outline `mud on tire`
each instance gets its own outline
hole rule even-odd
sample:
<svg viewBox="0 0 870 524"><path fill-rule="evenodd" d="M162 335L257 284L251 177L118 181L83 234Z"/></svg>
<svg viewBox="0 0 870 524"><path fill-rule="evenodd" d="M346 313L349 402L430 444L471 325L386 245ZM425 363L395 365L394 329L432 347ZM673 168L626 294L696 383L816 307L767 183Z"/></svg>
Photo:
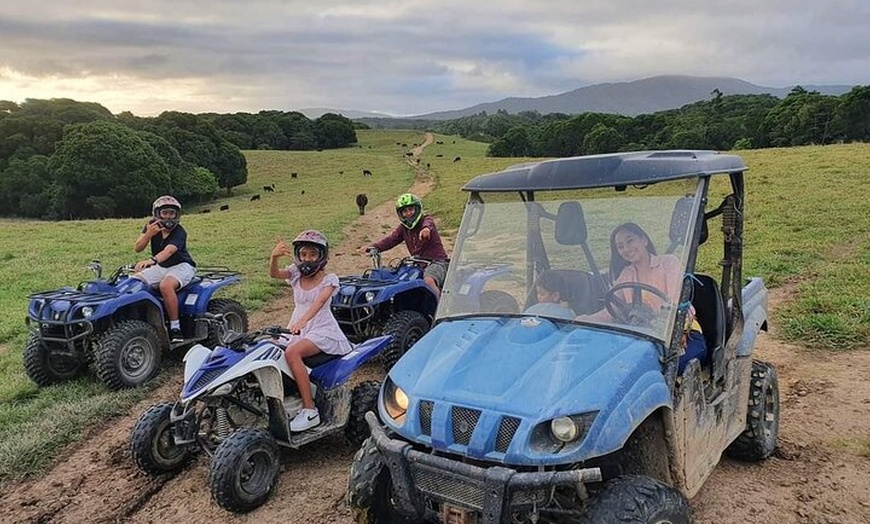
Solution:
<svg viewBox="0 0 870 524"><path fill-rule="evenodd" d="M351 445L357 447L361 445L371 435L371 431L365 419L365 414L369 411L377 412L377 401L380 388L380 383L376 381L368 381L358 384L352 391L348 420L344 432L346 438Z"/></svg>
<svg viewBox="0 0 870 524"><path fill-rule="evenodd" d="M385 371L388 372L404 353L426 333L431 327L429 320L421 313L411 310L394 312L385 323L382 333L393 337L389 344L380 352L379 359Z"/></svg>
<svg viewBox="0 0 870 524"><path fill-rule="evenodd" d="M688 501L680 492L650 477L626 475L609 480L591 501L581 520L582 524L688 524L692 522Z"/></svg>
<svg viewBox="0 0 870 524"><path fill-rule="evenodd" d="M230 299L213 299L208 302L207 311L212 314L220 314L224 315L228 329L237 333L245 333L248 329L248 318L247 313L243 305L237 301ZM218 328L209 324L209 329L208 338L203 343L206 347L213 348L221 343Z"/></svg>
<svg viewBox="0 0 870 524"><path fill-rule="evenodd" d="M381 454L372 438L367 438L356 454L352 463L348 483L347 501L350 507L354 521L359 524L412 524L416 520L403 517L391 504L392 497L391 493L392 487L390 473Z"/></svg>
<svg viewBox="0 0 870 524"><path fill-rule="evenodd" d="M75 378L81 374L86 366L84 362L79 361L71 356L54 355L46 344L40 340L35 333L30 333L24 351L23 360L26 373L31 380L41 387L45 387Z"/></svg>
<svg viewBox="0 0 870 524"><path fill-rule="evenodd" d="M137 466L145 473L156 476L161 474L179 471L188 463L192 455L190 449L175 445L172 425L169 418L174 405L170 403L161 403L153 406L144 412L136 422L131 433L130 440L131 453Z"/></svg>
<svg viewBox="0 0 870 524"><path fill-rule="evenodd" d="M141 320L126 320L118 323L103 334L96 343L94 364L96 373L106 386L114 390L140 386L156 375L159 370L162 350L156 328Z"/></svg>
<svg viewBox="0 0 870 524"><path fill-rule="evenodd" d="M759 461L768 458L775 450L778 437L780 406L777 374L774 367L766 362L758 361L752 362L751 380L746 423L746 428L725 451L727 455L738 460L751 461Z"/></svg>
<svg viewBox="0 0 870 524"><path fill-rule="evenodd" d="M262 429L240 428L234 432L217 447L210 468L209 481L212 497L218 505L229 511L237 513L246 513L262 505L270 496L277 484L280 467L280 457L278 445L270 433Z"/></svg>

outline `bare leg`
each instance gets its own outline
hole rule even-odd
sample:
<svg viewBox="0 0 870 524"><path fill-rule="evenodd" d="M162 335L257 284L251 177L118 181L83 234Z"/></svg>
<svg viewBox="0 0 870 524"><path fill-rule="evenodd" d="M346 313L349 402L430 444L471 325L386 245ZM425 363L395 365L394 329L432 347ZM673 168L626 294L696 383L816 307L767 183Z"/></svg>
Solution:
<svg viewBox="0 0 870 524"><path fill-rule="evenodd" d="M424 277L424 281L433 291L435 293L436 299L440 299L440 295L441 293L434 279L430 277Z"/></svg>
<svg viewBox="0 0 870 524"><path fill-rule="evenodd" d="M311 409L316 408L311 393L311 388L307 370L303 362L303 358L315 355L320 352L319 348L312 342L307 339L301 339L288 346L285 351L285 357L294 379L298 387L304 408Z"/></svg>
<svg viewBox="0 0 870 524"><path fill-rule="evenodd" d="M164 306L166 310L167 316L170 321L178 320L179 316L179 312L178 301L176 291L181 284L173 277L167 275L160 283L159 288L164 302Z"/></svg>

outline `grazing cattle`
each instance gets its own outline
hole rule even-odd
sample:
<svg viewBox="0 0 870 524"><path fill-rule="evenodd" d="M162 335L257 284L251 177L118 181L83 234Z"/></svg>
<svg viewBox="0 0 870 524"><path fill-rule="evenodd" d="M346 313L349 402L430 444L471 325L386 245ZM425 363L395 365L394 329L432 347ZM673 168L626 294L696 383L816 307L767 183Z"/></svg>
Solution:
<svg viewBox="0 0 870 524"><path fill-rule="evenodd" d="M229 204L220 206L220 211L224 211L229 210Z"/></svg>
<svg viewBox="0 0 870 524"><path fill-rule="evenodd" d="M365 207L368 201L366 194L358 194L356 197L356 203L358 207L360 216L365 214Z"/></svg>
<svg viewBox="0 0 870 524"><path fill-rule="evenodd" d="M258 194L254 194L250 199L250 201L259 201L260 199L260 195Z"/></svg>
<svg viewBox="0 0 870 524"><path fill-rule="evenodd" d="M211 210L207 208L202 210L201 209L201 213L210 213L211 211Z"/></svg>
<svg viewBox="0 0 870 524"><path fill-rule="evenodd" d="M436 141L436 144L442 145L443 143L443 141Z"/></svg>
<svg viewBox="0 0 870 524"><path fill-rule="evenodd" d="M295 172L291 172L291 177L292 179L296 179L297 177L297 173Z"/></svg>
<svg viewBox="0 0 870 524"><path fill-rule="evenodd" d="M443 154L436 154L435 156L441 158L439 157L443 157Z"/></svg>
<svg viewBox="0 0 870 524"><path fill-rule="evenodd" d="M430 163L427 162L426 165L427 170L430 169Z"/></svg>
<svg viewBox="0 0 870 524"><path fill-rule="evenodd" d="M413 152L407 152L406 151L405 156L410 157L414 156L413 155Z"/></svg>
<svg viewBox="0 0 870 524"><path fill-rule="evenodd" d="M302 190L301 193L301 195L304 195L305 194L305 190Z"/></svg>
<svg viewBox="0 0 870 524"><path fill-rule="evenodd" d="M461 157L460 156L456 156L453 161L453 162L457 162L461 160Z"/></svg>
<svg viewBox="0 0 870 524"><path fill-rule="evenodd" d="M343 175L344 171L342 170L340 170L339 173L341 175Z"/></svg>
<svg viewBox="0 0 870 524"><path fill-rule="evenodd" d="M274 192L274 184L270 185L272 186L263 186L263 190L266 192Z"/></svg>
<svg viewBox="0 0 870 524"><path fill-rule="evenodd" d="M373 175L371 171L367 169L363 169L363 171L362 172L364 177L370 177Z"/></svg>

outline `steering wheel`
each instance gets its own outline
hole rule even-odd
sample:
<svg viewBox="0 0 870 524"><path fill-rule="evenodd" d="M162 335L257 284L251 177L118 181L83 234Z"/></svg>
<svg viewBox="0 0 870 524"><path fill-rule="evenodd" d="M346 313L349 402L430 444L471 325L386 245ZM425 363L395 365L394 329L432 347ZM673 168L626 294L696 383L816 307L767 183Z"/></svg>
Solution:
<svg viewBox="0 0 870 524"><path fill-rule="evenodd" d="M653 308L643 302L642 297L644 291L651 293L662 300L662 309L671 307L672 303L669 297L660 289L651 285L639 282L624 282L614 286L608 290L604 299L606 308L613 318L622 323L645 327L651 326L656 314ZM631 301L627 302L620 296L619 291L631 289Z"/></svg>

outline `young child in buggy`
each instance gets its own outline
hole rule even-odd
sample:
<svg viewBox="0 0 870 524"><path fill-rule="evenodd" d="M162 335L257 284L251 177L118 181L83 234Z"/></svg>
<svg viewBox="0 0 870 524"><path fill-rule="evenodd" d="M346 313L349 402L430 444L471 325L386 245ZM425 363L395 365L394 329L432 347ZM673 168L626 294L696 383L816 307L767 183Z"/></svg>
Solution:
<svg viewBox="0 0 870 524"><path fill-rule="evenodd" d="M291 432L299 432L307 430L320 424L320 415L312 397L309 376L302 359L322 352L342 356L352 351L352 346L341 330L330 309L331 297L338 292L339 280L336 274L324 272L328 259L328 241L322 233L314 230L305 230L291 242L292 250L283 239L279 239L270 256L270 277L283 279L292 287L295 305L288 327L292 334L287 337L285 357L299 390L303 408L290 423ZM278 266L278 259L287 256L293 258L293 263L280 270Z"/></svg>

